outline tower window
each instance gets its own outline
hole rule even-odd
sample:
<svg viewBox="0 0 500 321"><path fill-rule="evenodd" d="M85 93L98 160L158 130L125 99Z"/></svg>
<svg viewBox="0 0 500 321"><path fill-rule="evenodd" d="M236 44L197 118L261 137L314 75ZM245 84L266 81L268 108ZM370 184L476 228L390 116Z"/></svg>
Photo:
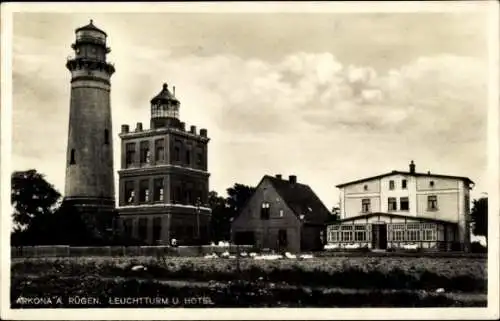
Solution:
<svg viewBox="0 0 500 321"><path fill-rule="evenodd" d="M164 197L164 188L163 184L164 184L163 178L159 178L154 180L154 190L153 194L154 200L155 202L162 201L163 201Z"/></svg>
<svg viewBox="0 0 500 321"><path fill-rule="evenodd" d="M180 149L177 145L174 149L174 157L175 161L180 161Z"/></svg>
<svg viewBox="0 0 500 321"><path fill-rule="evenodd" d="M125 200L127 204L131 204L134 203L135 195L134 186L134 182L132 181L129 181L125 182Z"/></svg>
<svg viewBox="0 0 500 321"><path fill-rule="evenodd" d="M132 166L135 160L135 143L127 143L126 146L126 166L127 168Z"/></svg>
<svg viewBox="0 0 500 321"><path fill-rule="evenodd" d="M163 148L164 140L162 139L160 139L155 141L155 160L156 162L160 162L164 161L164 146Z"/></svg>
<svg viewBox="0 0 500 321"><path fill-rule="evenodd" d="M139 202L149 202L149 181L147 180L143 180L141 181L140 182L140 189Z"/></svg>
<svg viewBox="0 0 500 321"><path fill-rule="evenodd" d="M104 144L109 145L109 131L110 130L106 129L104 131Z"/></svg>
<svg viewBox="0 0 500 321"><path fill-rule="evenodd" d="M70 154L70 165L76 164L75 157L75 150L73 149L71 149Z"/></svg>
<svg viewBox="0 0 500 321"><path fill-rule="evenodd" d="M141 155L141 164L148 164L150 161L150 154L149 145L149 141L144 141L140 143Z"/></svg>
<svg viewBox="0 0 500 321"><path fill-rule="evenodd" d="M161 217L157 217L153 219L153 242L157 243L159 242L161 237L162 221Z"/></svg>

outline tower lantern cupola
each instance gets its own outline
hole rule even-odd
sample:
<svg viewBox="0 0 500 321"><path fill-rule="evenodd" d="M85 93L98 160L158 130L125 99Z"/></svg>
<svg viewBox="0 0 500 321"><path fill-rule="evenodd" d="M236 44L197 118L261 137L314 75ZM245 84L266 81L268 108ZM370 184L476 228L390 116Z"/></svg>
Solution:
<svg viewBox="0 0 500 321"><path fill-rule="evenodd" d="M179 117L179 113L180 103L175 96L175 95L170 92L168 88L168 84L165 83L160 93L151 99L151 127L152 129L164 127L175 127L180 128L181 124Z"/></svg>

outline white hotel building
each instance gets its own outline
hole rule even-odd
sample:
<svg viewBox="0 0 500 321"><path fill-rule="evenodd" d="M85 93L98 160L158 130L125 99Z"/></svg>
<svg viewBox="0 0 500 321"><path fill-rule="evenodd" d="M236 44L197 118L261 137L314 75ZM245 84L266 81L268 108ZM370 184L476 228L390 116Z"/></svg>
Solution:
<svg viewBox="0 0 500 321"><path fill-rule="evenodd" d="M341 248L358 247L366 247L373 249L385 250L391 248L419 248L439 250L468 250L470 242L470 206L469 195L474 183L467 177L444 175L429 173L416 173L415 164L411 161L408 172L394 171L376 176L357 180L337 185L340 190L340 221L327 226L327 240L331 247Z"/></svg>

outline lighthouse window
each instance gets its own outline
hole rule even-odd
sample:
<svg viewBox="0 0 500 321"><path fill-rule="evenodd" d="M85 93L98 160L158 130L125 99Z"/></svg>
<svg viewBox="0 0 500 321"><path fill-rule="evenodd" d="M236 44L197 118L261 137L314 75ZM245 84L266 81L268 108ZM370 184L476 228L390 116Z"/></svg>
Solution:
<svg viewBox="0 0 500 321"><path fill-rule="evenodd" d="M104 144L108 145L109 143L109 131L110 130L106 129L104 131Z"/></svg>
<svg viewBox="0 0 500 321"><path fill-rule="evenodd" d="M70 165L76 164L75 157L75 150L73 149L71 149L70 156Z"/></svg>

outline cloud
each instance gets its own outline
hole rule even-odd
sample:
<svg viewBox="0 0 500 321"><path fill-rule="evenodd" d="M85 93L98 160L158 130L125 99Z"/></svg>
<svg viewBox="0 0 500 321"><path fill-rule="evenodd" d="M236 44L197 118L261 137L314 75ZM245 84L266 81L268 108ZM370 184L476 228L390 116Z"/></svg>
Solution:
<svg viewBox="0 0 500 321"><path fill-rule="evenodd" d="M181 103L181 118L188 123L207 128L211 138L209 156L212 186L220 191L237 181L253 185L266 173L300 174L328 203L334 191L333 184L390 169L416 154L436 172L442 169L457 175L476 167L472 174L479 175L485 164L486 116L487 112L486 91L487 68L483 62L474 58L455 55L438 55L423 57L385 71L377 71L371 66L343 63L331 53L295 52L274 61L223 54L197 56L193 54L178 56L167 50L157 50L146 47L136 51L133 45L122 42L114 49L111 58L116 64L117 71L112 80L112 98L114 130L115 170L119 164L120 143L117 136L121 124L149 123L149 100L160 91L164 81L175 87ZM31 167L39 165L61 185L64 180L64 158L69 110L69 73L64 66L67 54L50 46L46 47L33 39L17 37L14 44L14 156L16 165ZM456 162L465 149L472 155L461 163ZM369 156L370 166L361 166ZM441 168L431 165L447 161ZM40 54L40 47L47 48L47 52ZM48 165L57 161L61 166Z"/></svg>

